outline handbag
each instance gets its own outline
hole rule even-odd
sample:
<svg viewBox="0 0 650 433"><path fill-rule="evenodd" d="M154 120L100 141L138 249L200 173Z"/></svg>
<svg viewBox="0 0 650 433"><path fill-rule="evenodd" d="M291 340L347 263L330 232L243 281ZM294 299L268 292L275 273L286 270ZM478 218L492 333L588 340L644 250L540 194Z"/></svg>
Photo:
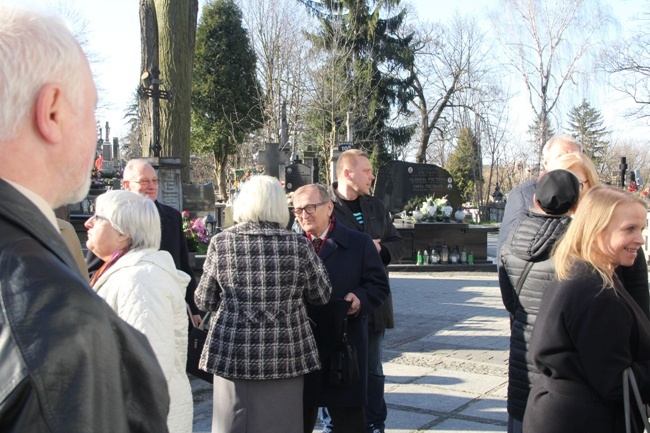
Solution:
<svg viewBox="0 0 650 433"><path fill-rule="evenodd" d="M213 383L213 374L199 369L199 364L201 356L207 337L208 332L206 328L209 321L210 311L203 318L198 326L193 326L189 333L188 338L187 360L186 365L186 372L198 378L210 383ZM190 318L191 320L191 312L189 312Z"/></svg>
<svg viewBox="0 0 650 433"><path fill-rule="evenodd" d="M341 387L345 387L359 381L360 377L356 348L348 344L347 337L347 316L343 320L343 331L341 344L338 349L334 350L330 356L330 360L329 383L334 386Z"/></svg>
<svg viewBox="0 0 650 433"><path fill-rule="evenodd" d="M642 401L634 373L630 366L623 371L623 392L626 433L631 433L631 421L630 398L629 386L631 385L637 405L639 411L645 427L645 431L650 433L650 424L644 403Z"/></svg>

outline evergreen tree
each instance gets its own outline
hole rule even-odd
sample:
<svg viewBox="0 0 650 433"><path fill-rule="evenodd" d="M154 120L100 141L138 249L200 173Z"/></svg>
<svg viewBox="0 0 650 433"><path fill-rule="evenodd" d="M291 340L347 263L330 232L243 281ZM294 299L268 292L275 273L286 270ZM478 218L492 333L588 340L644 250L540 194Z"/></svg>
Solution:
<svg viewBox="0 0 650 433"><path fill-rule="evenodd" d="M609 142L604 139L609 133L606 127L603 126L604 122L602 114L594 108L584 99L581 104L573 108L569 114L569 133L582 145L584 153L591 158L595 165L601 170L603 165Z"/></svg>
<svg viewBox="0 0 650 433"><path fill-rule="evenodd" d="M458 143L456 148L450 157L445 168L451 175L464 201L475 201L476 192L476 188L482 184L481 157L478 142L473 132L470 128L465 127L461 129L458 139Z"/></svg>
<svg viewBox="0 0 650 433"><path fill-rule="evenodd" d="M556 135L556 131L552 127L548 118L548 116L543 123L539 115L533 123L529 125L527 132L531 138L531 142L534 146L534 150L530 155L536 155L539 159L542 153L543 147L547 140ZM538 162L538 166L541 166L541 158Z"/></svg>
<svg viewBox="0 0 650 433"><path fill-rule="evenodd" d="M228 157L237 153L239 146L250 133L259 127L261 119L261 111L258 103L259 85L256 76L256 57L247 33L242 24L242 13L233 0L217 0L208 3L204 6L200 23L197 32L192 99L192 150L201 153L210 153L214 156L215 170L219 194L223 198L227 197L227 169Z"/></svg>
<svg viewBox="0 0 650 433"><path fill-rule="evenodd" d="M411 37L399 37L406 13L404 9L395 15L388 16L400 4L400 0L323 0L319 2L299 0L320 18L321 28L316 34L311 34L310 38L316 47L326 53L338 52L343 54L329 64L336 63L338 83L350 83L349 89L342 93L326 122L332 123L324 129L336 130L336 118L346 119L345 113L351 110L354 127L353 141L358 146L376 155L379 165L391 158L388 148L398 148L408 143L414 131L413 126L393 127L389 124L392 106L405 111L406 101L410 96L406 80L400 78L398 72L412 62L413 53L410 47Z"/></svg>

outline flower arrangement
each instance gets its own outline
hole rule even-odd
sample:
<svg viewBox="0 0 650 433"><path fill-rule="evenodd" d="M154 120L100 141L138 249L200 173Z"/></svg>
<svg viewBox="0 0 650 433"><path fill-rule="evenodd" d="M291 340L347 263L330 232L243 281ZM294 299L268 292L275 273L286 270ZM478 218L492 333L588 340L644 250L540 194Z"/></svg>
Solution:
<svg viewBox="0 0 650 433"><path fill-rule="evenodd" d="M183 229L189 252L195 252L199 254L206 254L210 238L206 227L204 218L190 218L190 211L181 211Z"/></svg>

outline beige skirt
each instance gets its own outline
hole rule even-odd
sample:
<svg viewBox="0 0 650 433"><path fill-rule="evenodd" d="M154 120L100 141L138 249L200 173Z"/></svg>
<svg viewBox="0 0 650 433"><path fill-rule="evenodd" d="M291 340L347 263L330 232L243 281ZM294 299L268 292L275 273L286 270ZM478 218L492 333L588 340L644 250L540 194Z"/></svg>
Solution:
<svg viewBox="0 0 650 433"><path fill-rule="evenodd" d="M303 433L303 376L286 379L262 380L245 380L229 379L215 376L213 388L213 410L212 433Z"/></svg>

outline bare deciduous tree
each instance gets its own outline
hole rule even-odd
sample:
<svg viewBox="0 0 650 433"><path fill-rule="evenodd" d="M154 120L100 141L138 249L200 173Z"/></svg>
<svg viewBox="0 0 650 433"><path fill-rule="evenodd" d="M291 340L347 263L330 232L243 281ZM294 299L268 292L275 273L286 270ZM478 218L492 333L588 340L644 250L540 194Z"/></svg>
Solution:
<svg viewBox="0 0 650 433"><path fill-rule="evenodd" d="M420 27L416 34L415 58L409 72L411 77L411 88L415 96L412 103L419 118L419 127L420 131L416 162L423 163L427 162L428 149L432 140L443 146L434 161L444 166L449 150L444 148L448 141L451 110L465 104L461 94L471 91L473 85L481 79L478 73L473 76L474 70L478 68L485 55L482 46L483 37L474 20L455 16L449 25L435 24L426 24ZM437 137L432 137L437 130Z"/></svg>
<svg viewBox="0 0 650 433"><path fill-rule="evenodd" d="M511 65L520 76L527 95L534 119L538 119L537 125L541 125L536 137L538 164L541 160L541 150L549 135L547 128L550 115L556 107L565 86L573 83L586 66L587 55L597 46L599 33L610 21L610 17L605 14L597 0L579 0L552 2L540 0L503 0L504 8L492 16L492 21L496 34Z"/></svg>

